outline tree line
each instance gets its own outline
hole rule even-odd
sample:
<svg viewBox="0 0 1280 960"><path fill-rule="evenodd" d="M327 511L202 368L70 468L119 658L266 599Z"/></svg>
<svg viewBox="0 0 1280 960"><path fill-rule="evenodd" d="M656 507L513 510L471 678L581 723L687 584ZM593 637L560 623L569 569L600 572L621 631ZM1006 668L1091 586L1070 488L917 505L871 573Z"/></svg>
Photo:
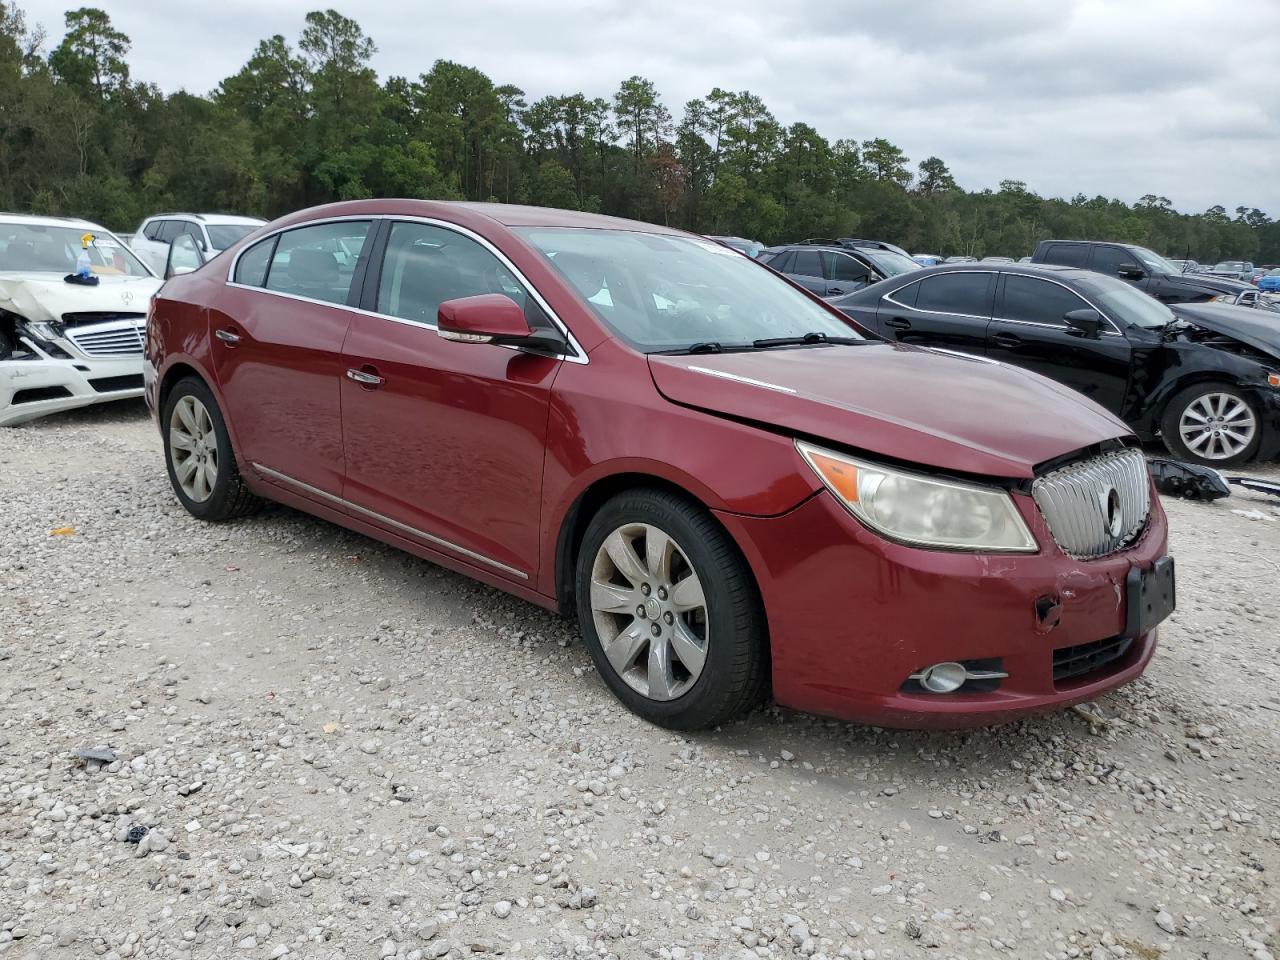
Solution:
<svg viewBox="0 0 1280 960"><path fill-rule="evenodd" d="M912 164L902 150L882 137L828 140L807 123L781 124L758 95L718 88L685 104L678 121L650 80L632 75L608 99L577 92L531 99L518 86L497 83L475 67L441 59L415 78L394 75L382 81L370 65L377 47L356 22L332 10L308 12L295 42L278 35L260 41L242 68L207 95L163 91L130 75L130 41L101 9L84 7L65 14L65 33L55 46L16 6L0 0L0 209L82 216L125 231L158 210L226 211L271 217L322 202L380 196L486 200L579 209L665 223L702 233L743 235L769 244L815 236L863 235L942 255L1026 255L1044 237L1105 239L1142 244L1172 257L1280 262L1280 225L1256 208L1214 206L1199 215L1179 214L1165 196L1145 195L1134 205L1103 197L1042 198L1017 179L1001 180L997 190L964 191L938 156Z"/></svg>

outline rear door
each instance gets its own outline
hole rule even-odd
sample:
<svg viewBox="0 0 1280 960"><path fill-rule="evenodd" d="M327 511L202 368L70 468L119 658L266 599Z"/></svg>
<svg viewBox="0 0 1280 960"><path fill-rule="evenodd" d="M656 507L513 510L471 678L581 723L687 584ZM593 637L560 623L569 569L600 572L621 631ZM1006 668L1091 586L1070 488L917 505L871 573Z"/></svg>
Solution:
<svg viewBox="0 0 1280 960"><path fill-rule="evenodd" d="M1124 406L1132 360L1132 349L1129 341L1106 320L1098 337L1091 338L1065 324L1064 315L1074 310L1093 309L1092 305L1063 284L1031 275L1005 274L1001 279L996 314L989 327L987 353L989 357L1032 370L1075 389L1114 413L1120 414Z"/></svg>
<svg viewBox="0 0 1280 960"><path fill-rule="evenodd" d="M826 296L828 286L822 261L822 251L815 249L802 249L794 251L786 272L789 277L812 292L820 296Z"/></svg>
<svg viewBox="0 0 1280 960"><path fill-rule="evenodd" d="M343 352L341 386L346 478L343 496L354 513L411 540L483 570L522 583L537 571L543 465L551 385L564 360L520 352L497 345L445 341L436 333L437 309L442 301L481 294L502 293L524 306L532 328L551 325L550 319L508 262L483 241L445 224L407 221L390 223L383 253L369 270L362 312L354 316Z"/></svg>
<svg viewBox="0 0 1280 960"><path fill-rule="evenodd" d="M932 274L884 296L877 312L881 332L886 338L905 343L944 348L982 356L986 351L987 326L990 322L996 274L992 272L967 270Z"/></svg>
<svg viewBox="0 0 1280 960"><path fill-rule="evenodd" d="M234 425L241 455L269 478L309 497L331 498L342 495L343 457L339 392L345 369L341 350L354 314L349 303L358 292L357 269L363 266L358 258L372 227L371 219L334 221L291 229L247 248L237 259L224 308L211 311L211 346L215 370L229 418Z"/></svg>
<svg viewBox="0 0 1280 960"><path fill-rule="evenodd" d="M832 297L841 296L861 288L870 282L871 273L869 268L859 260L848 254L832 251L822 253L825 275L827 282L824 296Z"/></svg>

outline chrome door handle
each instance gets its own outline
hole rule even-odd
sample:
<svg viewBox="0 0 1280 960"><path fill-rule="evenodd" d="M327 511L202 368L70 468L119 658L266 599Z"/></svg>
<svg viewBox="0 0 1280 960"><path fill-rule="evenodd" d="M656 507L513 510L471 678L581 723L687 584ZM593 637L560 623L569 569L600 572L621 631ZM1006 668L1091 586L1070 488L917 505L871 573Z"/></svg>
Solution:
<svg viewBox="0 0 1280 960"><path fill-rule="evenodd" d="M215 336L220 340L229 344L236 344L240 342L241 338L239 335L231 331L223 329L219 329L215 331Z"/></svg>
<svg viewBox="0 0 1280 960"><path fill-rule="evenodd" d="M346 374L347 378L353 381L366 386L379 386L385 383L385 378L379 375L356 369L347 369Z"/></svg>

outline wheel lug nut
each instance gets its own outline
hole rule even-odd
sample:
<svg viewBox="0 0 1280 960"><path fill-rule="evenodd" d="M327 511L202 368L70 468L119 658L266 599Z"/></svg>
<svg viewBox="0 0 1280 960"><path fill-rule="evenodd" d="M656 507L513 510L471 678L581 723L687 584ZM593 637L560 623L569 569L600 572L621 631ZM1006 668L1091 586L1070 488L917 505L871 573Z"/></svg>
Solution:
<svg viewBox="0 0 1280 960"><path fill-rule="evenodd" d="M641 586L641 592L644 596L648 596L651 592L651 588L649 584L643 583Z"/></svg>
<svg viewBox="0 0 1280 960"><path fill-rule="evenodd" d="M652 634L656 637L661 635L661 627L656 623L654 623L651 628Z"/></svg>
<svg viewBox="0 0 1280 960"><path fill-rule="evenodd" d="M674 621L674 617L672 613L668 611L664 615L664 620L668 625L672 625Z"/></svg>
<svg viewBox="0 0 1280 960"><path fill-rule="evenodd" d="M657 592L660 600L666 600L668 595L667 591L665 587L659 587Z"/></svg>
<svg viewBox="0 0 1280 960"><path fill-rule="evenodd" d="M637 618L641 619L645 619L647 615L645 608L642 604L636 608L636 614Z"/></svg>

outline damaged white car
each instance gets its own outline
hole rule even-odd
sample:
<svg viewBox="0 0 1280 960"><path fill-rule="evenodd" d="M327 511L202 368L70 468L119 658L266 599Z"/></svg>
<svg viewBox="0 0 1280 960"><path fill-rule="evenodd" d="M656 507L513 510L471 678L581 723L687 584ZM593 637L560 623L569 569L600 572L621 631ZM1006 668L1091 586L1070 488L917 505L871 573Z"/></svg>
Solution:
<svg viewBox="0 0 1280 960"><path fill-rule="evenodd" d="M142 364L146 316L151 297L162 284L124 243L102 227L84 220L0 214L0 426L12 425L56 412L97 403L143 395Z"/></svg>

